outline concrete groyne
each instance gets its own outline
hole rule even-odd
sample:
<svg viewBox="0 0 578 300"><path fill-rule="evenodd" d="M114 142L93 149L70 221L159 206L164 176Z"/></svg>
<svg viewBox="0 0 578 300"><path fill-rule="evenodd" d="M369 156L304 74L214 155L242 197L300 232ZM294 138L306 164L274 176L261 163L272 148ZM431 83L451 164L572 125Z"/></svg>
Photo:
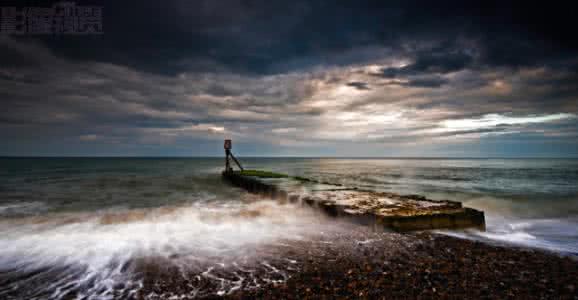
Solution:
<svg viewBox="0 0 578 300"><path fill-rule="evenodd" d="M483 212L470 208L462 207L461 202L432 200L418 195L402 195L391 193L368 191L345 187L341 185L318 181L301 177L293 177L283 174L253 170L235 171L229 170L222 173L223 179L235 186L242 188L251 193L284 202L300 203L304 205L319 209L329 216L349 219L355 222L371 226L387 228L397 231L406 231L436 229L451 229L472 228L485 230L485 218Z"/></svg>

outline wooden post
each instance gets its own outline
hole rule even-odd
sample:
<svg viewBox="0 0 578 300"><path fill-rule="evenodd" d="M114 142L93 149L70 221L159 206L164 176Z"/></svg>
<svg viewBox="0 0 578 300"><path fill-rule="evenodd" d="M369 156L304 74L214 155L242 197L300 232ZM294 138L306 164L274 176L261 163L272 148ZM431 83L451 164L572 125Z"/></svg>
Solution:
<svg viewBox="0 0 578 300"><path fill-rule="evenodd" d="M242 172L244 169L240 163L232 153L231 151L230 153L229 153L231 157L237 165Z"/></svg>
<svg viewBox="0 0 578 300"><path fill-rule="evenodd" d="M226 153L225 170L227 172L231 172L232 168L230 162L230 158L232 158L242 172L244 169L242 166L232 153L231 151L232 145L232 143L230 139L226 139L224 143L225 155Z"/></svg>
<svg viewBox="0 0 578 300"><path fill-rule="evenodd" d="M232 144L230 139L226 139L224 142L224 147L226 156L225 165L225 171L228 172L232 171L232 167L231 169L229 158L231 154L230 149L232 148Z"/></svg>

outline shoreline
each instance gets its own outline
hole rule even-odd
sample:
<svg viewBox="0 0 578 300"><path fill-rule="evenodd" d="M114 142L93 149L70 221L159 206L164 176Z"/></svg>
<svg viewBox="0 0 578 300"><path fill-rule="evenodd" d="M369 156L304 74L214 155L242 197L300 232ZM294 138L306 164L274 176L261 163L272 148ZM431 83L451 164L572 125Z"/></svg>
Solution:
<svg viewBox="0 0 578 300"><path fill-rule="evenodd" d="M215 173L221 162L143 164L130 162L122 165L113 162L17 164L3 194L8 201L24 207L7 211L10 215L0 221L3 228L0 279L0 299L42 299L104 298L117 299L178 299L211 298L247 299L274 298L540 298L577 299L578 251L564 253L509 244L515 240L569 244L565 249L576 249L576 220L548 219L563 208L573 215L575 208L574 200L554 201L566 189L554 189L556 198L542 200L495 197L503 189L491 182L512 179L506 187L526 195L557 187L558 182L572 182L566 166L556 173L540 178L542 166L534 164L504 165L494 170L492 163L366 163L347 161L321 165L317 162L292 163L256 161L255 165L268 169L283 169L292 174L306 174L318 179L319 186L328 182L370 190L379 186L396 191L409 179L407 191L417 195L404 195L412 200L423 200L422 194L435 199L461 199L493 212L512 212L513 221L505 218L491 224L494 230L486 235L474 230L472 239L447 236L445 231L402 232L353 220L310 207L311 198L286 196L285 202L248 193L225 184ZM487 196L471 196L471 184L488 188ZM332 194L332 186L321 192L315 187L302 194ZM397 200L390 191L380 190L379 195L388 200ZM440 184L425 192L420 189L429 181ZM533 212L544 218L527 220L523 216ZM518 174L533 176L531 180ZM441 200L427 201L434 205Z"/></svg>
<svg viewBox="0 0 578 300"><path fill-rule="evenodd" d="M255 260L241 267L231 263L203 272L188 273L183 277L179 270L159 261L145 265L139 270L145 275L143 279L143 289L137 292L136 299L163 299L174 297L181 299L393 299L578 299L578 258L541 249L502 245L448 236L434 232L402 233L372 230L366 227L337 221L335 231L321 233L313 239L282 241L255 250ZM237 285L225 287L215 277L228 279ZM229 269L234 265L236 272ZM193 285L197 291L191 292Z"/></svg>
<svg viewBox="0 0 578 300"><path fill-rule="evenodd" d="M329 262L321 257L311 256L302 258L305 263L300 271L294 274L284 283L268 285L258 289L238 290L226 296L227 299L247 299L256 298L277 299L330 298L425 299L436 298L451 299L478 298L571 299L578 299L578 259L572 256L555 253L546 250L502 245L494 245L484 242L448 236L435 233L419 233L414 235L419 241L409 248L410 252L397 252L394 256L383 257L379 243L358 244L357 255L340 254L336 256L334 261Z"/></svg>
<svg viewBox="0 0 578 300"><path fill-rule="evenodd" d="M63 300L91 294L98 287L97 295L111 296L115 299L303 299L333 298L344 299L368 298L373 299L478 299L482 298L563 299L578 299L578 257L544 250L454 237L434 232L401 233L381 230L328 218L319 212L303 208L302 212L312 214L301 216L317 222L306 223L306 231L298 231L293 235L264 242L258 241L240 248L230 248L223 253L187 251L151 252L147 255L135 255L125 260L111 260L109 266L91 275L98 275L84 284L60 291ZM47 268L21 270L7 269L0 273L0 295L12 299L24 299L38 297L49 299L61 298L54 296L53 279L60 278L63 287L74 283L64 279L70 276L86 275L81 264L53 264ZM103 218L105 227L127 217L115 215ZM248 210L237 216L244 218L254 218L260 215L259 210ZM101 285L102 281L96 278L105 278L115 285ZM105 277L113 270L120 273L111 277ZM140 211L135 217L144 216Z"/></svg>

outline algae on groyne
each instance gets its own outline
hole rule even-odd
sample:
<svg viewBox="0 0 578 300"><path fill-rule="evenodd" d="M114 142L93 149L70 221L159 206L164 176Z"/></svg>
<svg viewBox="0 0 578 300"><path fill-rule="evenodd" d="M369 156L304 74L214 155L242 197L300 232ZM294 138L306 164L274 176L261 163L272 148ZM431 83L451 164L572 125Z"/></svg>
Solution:
<svg viewBox="0 0 578 300"><path fill-rule="evenodd" d="M461 202L432 200L418 195L400 195L392 193L377 192L344 187L342 185L325 182L321 182L311 179L266 171L252 170L233 171L229 169L222 173L223 178L227 181L250 192L281 201L297 202L318 208L330 216L348 218L354 221L373 226L389 228L398 231L409 231L414 230L472 228L485 230L485 220L483 211L462 207Z"/></svg>

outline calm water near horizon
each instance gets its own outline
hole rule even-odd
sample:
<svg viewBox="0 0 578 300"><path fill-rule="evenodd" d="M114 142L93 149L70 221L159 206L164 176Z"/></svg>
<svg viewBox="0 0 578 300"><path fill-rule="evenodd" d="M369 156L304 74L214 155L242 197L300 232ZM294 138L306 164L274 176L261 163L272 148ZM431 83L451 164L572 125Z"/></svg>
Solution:
<svg viewBox="0 0 578 300"><path fill-rule="evenodd" d="M214 256L205 253L225 253L280 239L304 238L309 232L321 230L308 213L295 212L271 203L263 204L250 200L251 196L221 182L220 173L223 168L224 158L0 158L0 272L12 272L73 264L82 265L71 274L83 274L83 278L115 280L123 276L123 262L117 268L103 267L132 258L151 254L170 257L182 252L193 251L205 259ZM509 243L517 246L542 248L562 253L578 254L578 159L432 159L260 158L242 158L244 166L251 169L264 169L340 183L361 188L405 194L420 194L429 198L461 201L467 206L484 210L486 214L487 232L457 231L444 233L467 238ZM107 287L99 286L86 293L98 296ZM246 211L260 211L258 217L249 218ZM64 295L65 288L53 298ZM87 282L74 281L78 286ZM127 290L131 285L124 280Z"/></svg>

